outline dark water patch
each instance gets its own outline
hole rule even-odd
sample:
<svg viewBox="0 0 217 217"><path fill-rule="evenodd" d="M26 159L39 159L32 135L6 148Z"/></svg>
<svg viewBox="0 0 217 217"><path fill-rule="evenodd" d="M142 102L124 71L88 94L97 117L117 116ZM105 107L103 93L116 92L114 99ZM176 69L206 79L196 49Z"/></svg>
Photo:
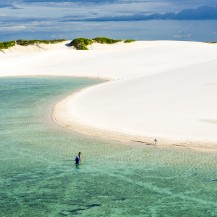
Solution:
<svg viewBox="0 0 217 217"><path fill-rule="evenodd" d="M79 215L84 211L89 211L87 210L94 208L102 206L99 204L90 204L85 206L83 207L85 208L78 208L70 210L63 210L58 214L65 216L70 215L72 214L73 216L78 215Z"/></svg>
<svg viewBox="0 0 217 217"><path fill-rule="evenodd" d="M124 201L128 199L124 197L120 197L122 198L117 198L114 200L119 201Z"/></svg>
<svg viewBox="0 0 217 217"><path fill-rule="evenodd" d="M90 208L99 207L102 205L100 204L91 204L86 206L88 207L86 208Z"/></svg>
<svg viewBox="0 0 217 217"><path fill-rule="evenodd" d="M80 212L87 210L86 208L79 208L71 210L70 209L70 213L74 214L72 215L78 215L82 213Z"/></svg>

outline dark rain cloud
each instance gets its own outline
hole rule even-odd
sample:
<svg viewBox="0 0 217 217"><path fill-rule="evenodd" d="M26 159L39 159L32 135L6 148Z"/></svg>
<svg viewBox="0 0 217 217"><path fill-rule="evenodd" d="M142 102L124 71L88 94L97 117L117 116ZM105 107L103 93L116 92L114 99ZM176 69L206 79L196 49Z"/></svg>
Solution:
<svg viewBox="0 0 217 217"><path fill-rule="evenodd" d="M24 0L21 2L32 3L61 3L61 2L63 3L64 2L79 3L83 4L88 3L108 3L119 2L116 0L60 0L62 1L58 0Z"/></svg>
<svg viewBox="0 0 217 217"><path fill-rule="evenodd" d="M4 22L6 26L7 25L11 23L15 24L26 23L36 22L47 21L54 21L54 19L49 18L45 17L41 18L35 17L14 17L10 16L12 17L1 17L0 20L3 24Z"/></svg>
<svg viewBox="0 0 217 217"><path fill-rule="evenodd" d="M5 3L7 4L3 3L0 2L0 8L10 7L12 5Z"/></svg>
<svg viewBox="0 0 217 217"><path fill-rule="evenodd" d="M204 0L160 0L16 0L8 0L10 3L10 1L20 3L20 2L29 3L59 3L78 3L84 5L89 3L96 4L100 4L117 3L122 4L120 3L128 4L147 3L154 3L152 4L158 3L156 4L168 3L172 5L175 5L181 8L186 7L193 6L198 7L204 5L213 6L217 6L217 1L215 0L208 0L210 1ZM0 0L0 2L2 1L4 0Z"/></svg>
<svg viewBox="0 0 217 217"><path fill-rule="evenodd" d="M200 7L195 9L186 9L179 11L181 12L173 13L156 13L150 14L146 12L145 14L139 13L141 14L135 14L127 16L119 16L99 17L95 18L79 19L69 19L69 17L65 17L65 19L61 20L66 22L69 21L99 21L103 22L108 21L135 21L156 20L217 20L217 7L203 6Z"/></svg>
<svg viewBox="0 0 217 217"><path fill-rule="evenodd" d="M16 7L11 3L5 3L0 1L0 8L6 8L15 9L19 9Z"/></svg>
<svg viewBox="0 0 217 217"><path fill-rule="evenodd" d="M168 18L180 20L213 20L217 19L217 7L203 6L200 7L196 9L187 9L183 10L180 12L176 14L172 14L171 17L168 14Z"/></svg>

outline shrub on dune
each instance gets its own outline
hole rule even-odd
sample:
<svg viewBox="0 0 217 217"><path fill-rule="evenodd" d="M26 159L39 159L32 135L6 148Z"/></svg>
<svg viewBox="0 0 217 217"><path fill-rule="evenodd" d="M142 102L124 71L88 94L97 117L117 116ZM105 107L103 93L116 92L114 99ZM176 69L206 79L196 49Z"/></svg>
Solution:
<svg viewBox="0 0 217 217"><path fill-rule="evenodd" d="M125 42L123 43L129 43L134 42L136 41L132 39L128 39L123 41Z"/></svg>
<svg viewBox="0 0 217 217"><path fill-rule="evenodd" d="M94 38L93 41L98 43L105 44L113 44L119 42L121 42L121 40L117 40L105 37L96 37L98 38Z"/></svg>
<svg viewBox="0 0 217 217"><path fill-rule="evenodd" d="M86 46L90 45L95 42L97 43L104 44L113 44L119 42L123 41L122 40L118 40L105 37L98 37L93 39L83 38L77 38L73 40L69 43L69 46L73 46L78 50L88 50L88 47ZM126 40L125 43L128 43L133 41L135 40Z"/></svg>
<svg viewBox="0 0 217 217"><path fill-rule="evenodd" d="M66 41L65 39L61 39L49 40L23 40L21 39L16 41L17 45L25 46L39 44L53 44L61 42Z"/></svg>
<svg viewBox="0 0 217 217"><path fill-rule="evenodd" d="M77 38L73 40L69 43L69 46L73 46L78 50L88 50L88 47L86 46L90 45L95 42L97 43L104 44L112 44L123 41L124 43L128 43L136 41L131 39L123 40L118 40L105 37L98 37L93 39L85 38ZM7 49L16 45L25 46L41 44L53 44L61 42L66 41L65 39L45 40L26 40L21 39L14 41L0 42L0 50Z"/></svg>
<svg viewBox="0 0 217 217"><path fill-rule="evenodd" d="M6 42L0 42L0 50L5 49L7 49L11 47L15 46L16 42L14 41L8 41Z"/></svg>
<svg viewBox="0 0 217 217"><path fill-rule="evenodd" d="M87 46L92 44L94 42L90 39L86 38L77 38L75 39L69 43L69 46L73 46L78 50L88 50Z"/></svg>

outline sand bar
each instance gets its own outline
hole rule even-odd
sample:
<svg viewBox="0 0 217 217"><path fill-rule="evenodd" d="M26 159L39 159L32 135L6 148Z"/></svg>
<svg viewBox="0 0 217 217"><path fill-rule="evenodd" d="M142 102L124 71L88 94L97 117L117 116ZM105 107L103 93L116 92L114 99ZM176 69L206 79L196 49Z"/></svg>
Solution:
<svg viewBox="0 0 217 217"><path fill-rule="evenodd" d="M109 79L110 81L84 90L66 98L54 107L54 120L63 126L93 135L103 136L114 139L121 138L151 144L156 137L161 145L170 144L179 146L208 148L212 150L217 150L217 49L217 45L197 42L159 41L139 41L131 43L119 43L112 45L93 44L88 51L78 51L65 46L66 42L42 47L33 46L23 49L16 47L0 54L0 65L1 71L0 76L49 75L64 76L95 77Z"/></svg>

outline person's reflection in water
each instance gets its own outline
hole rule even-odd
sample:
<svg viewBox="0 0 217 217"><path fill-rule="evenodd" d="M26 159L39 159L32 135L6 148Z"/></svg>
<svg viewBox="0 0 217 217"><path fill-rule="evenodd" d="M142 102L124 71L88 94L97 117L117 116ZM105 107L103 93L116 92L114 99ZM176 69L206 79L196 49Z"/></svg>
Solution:
<svg viewBox="0 0 217 217"><path fill-rule="evenodd" d="M76 169L80 169L80 165L78 164L76 164L75 167Z"/></svg>

